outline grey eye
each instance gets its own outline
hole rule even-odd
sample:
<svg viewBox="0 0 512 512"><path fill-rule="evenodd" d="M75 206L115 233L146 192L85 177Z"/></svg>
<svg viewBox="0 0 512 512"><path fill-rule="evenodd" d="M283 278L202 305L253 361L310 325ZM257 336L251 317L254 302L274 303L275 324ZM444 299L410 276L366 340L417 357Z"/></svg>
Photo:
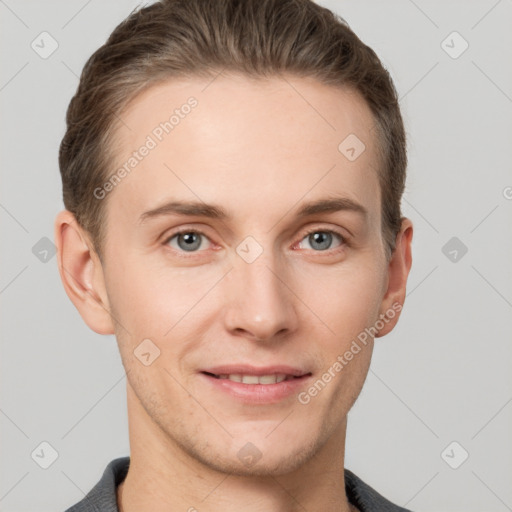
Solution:
<svg viewBox="0 0 512 512"><path fill-rule="evenodd" d="M311 246L319 250L325 250L329 248L331 244L333 238L331 233L319 231L308 235L308 240Z"/></svg>
<svg viewBox="0 0 512 512"><path fill-rule="evenodd" d="M202 239L203 235L197 232L192 231L186 232L178 233L169 239L169 244L175 248L177 247L172 244L176 241L179 249L184 251L191 252L195 251L201 247L202 243Z"/></svg>
<svg viewBox="0 0 512 512"><path fill-rule="evenodd" d="M334 238L338 238L340 245L343 244L343 238L335 232L326 230L327 231L319 230L311 233L305 236L301 243L305 241L309 244L310 248L317 251L324 251L330 249L333 243Z"/></svg>

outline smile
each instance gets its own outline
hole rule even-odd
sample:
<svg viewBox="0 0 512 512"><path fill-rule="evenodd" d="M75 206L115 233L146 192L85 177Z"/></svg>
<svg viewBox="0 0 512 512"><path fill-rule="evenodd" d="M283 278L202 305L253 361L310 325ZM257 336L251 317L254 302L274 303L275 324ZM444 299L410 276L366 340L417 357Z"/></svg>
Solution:
<svg viewBox="0 0 512 512"><path fill-rule="evenodd" d="M203 372L206 374L218 379L227 379L231 381L246 384L264 384L262 385L274 384L282 382L286 380L291 380L301 378L296 376L284 374L253 375L247 374L222 374L218 375L207 372Z"/></svg>
<svg viewBox="0 0 512 512"><path fill-rule="evenodd" d="M287 367L261 368L234 366L228 367L220 367L202 371L198 374L215 395L219 394L237 402L250 405L276 404L295 396L305 389L312 376L311 372L306 373L296 368Z"/></svg>

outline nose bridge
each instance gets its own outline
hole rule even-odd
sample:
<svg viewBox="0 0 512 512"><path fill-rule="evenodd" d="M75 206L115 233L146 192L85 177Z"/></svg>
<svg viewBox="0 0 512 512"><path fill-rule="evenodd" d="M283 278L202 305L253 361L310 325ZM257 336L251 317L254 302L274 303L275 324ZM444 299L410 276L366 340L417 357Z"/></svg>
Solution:
<svg viewBox="0 0 512 512"><path fill-rule="evenodd" d="M229 293L231 297L226 318L229 330L245 331L247 335L262 340L270 338L283 330L291 330L295 329L296 317L293 296L285 284L286 280L282 270L281 260L271 246L264 247L252 237L247 237L236 249Z"/></svg>

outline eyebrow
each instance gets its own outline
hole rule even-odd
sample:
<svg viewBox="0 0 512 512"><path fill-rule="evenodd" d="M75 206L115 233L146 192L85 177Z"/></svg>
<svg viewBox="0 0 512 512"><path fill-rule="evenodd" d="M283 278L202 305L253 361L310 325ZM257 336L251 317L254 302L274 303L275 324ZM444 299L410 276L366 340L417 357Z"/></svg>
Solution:
<svg viewBox="0 0 512 512"><path fill-rule="evenodd" d="M138 222L143 223L150 219L168 215L194 216L205 217L215 219L225 220L230 218L228 212L219 205L209 204L203 202L191 201L169 201L162 205L141 214ZM340 211L351 211L359 214L366 218L368 212L366 208L359 203L349 198L343 197L321 199L303 204L296 214L296 218L302 218L322 213L332 213Z"/></svg>

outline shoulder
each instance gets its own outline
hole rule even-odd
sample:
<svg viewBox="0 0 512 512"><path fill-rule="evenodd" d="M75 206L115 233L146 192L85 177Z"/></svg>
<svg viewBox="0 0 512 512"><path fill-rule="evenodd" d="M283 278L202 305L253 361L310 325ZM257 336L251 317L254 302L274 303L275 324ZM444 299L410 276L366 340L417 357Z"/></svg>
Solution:
<svg viewBox="0 0 512 512"><path fill-rule="evenodd" d="M105 469L101 478L86 496L82 500L66 510L65 512L118 512L116 493L116 487L123 481L127 474L131 457L127 456L115 459L110 462Z"/></svg>
<svg viewBox="0 0 512 512"><path fill-rule="evenodd" d="M354 505L362 512L411 512L410 510L396 505L391 502L384 497L349 470L345 469L345 485L347 497L350 503Z"/></svg>

